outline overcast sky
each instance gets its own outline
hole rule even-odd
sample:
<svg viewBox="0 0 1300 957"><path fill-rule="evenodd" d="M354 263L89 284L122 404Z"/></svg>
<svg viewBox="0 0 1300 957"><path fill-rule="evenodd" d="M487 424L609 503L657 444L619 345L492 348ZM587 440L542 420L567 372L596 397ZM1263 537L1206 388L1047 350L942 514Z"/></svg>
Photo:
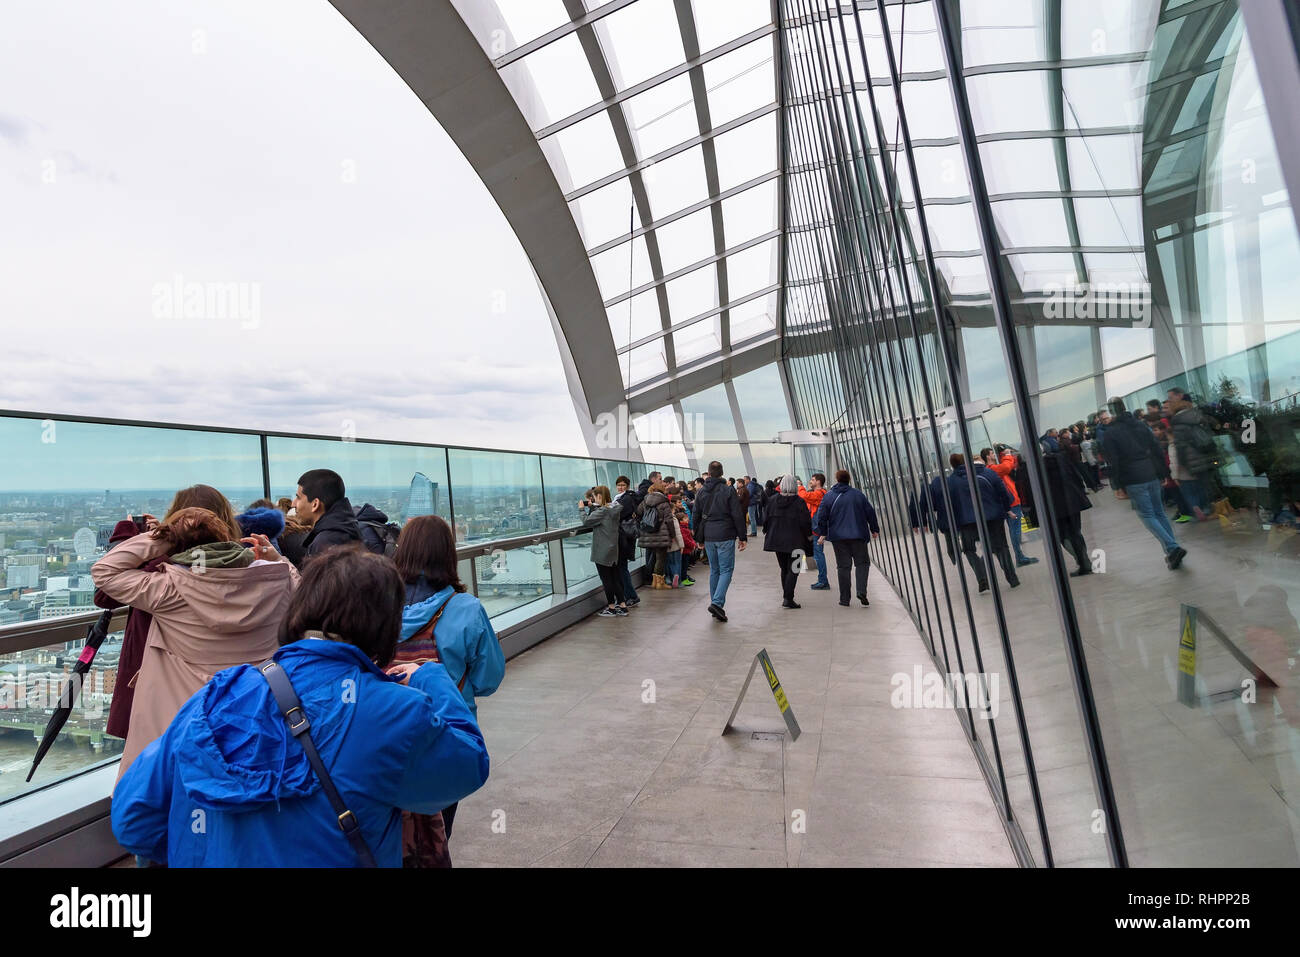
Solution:
<svg viewBox="0 0 1300 957"><path fill-rule="evenodd" d="M520 245L482 184L446 134L385 62L325 0L188 0L183 4L138 0L128 4L52 0L0 9L0 301L5 334L0 355L0 408L336 434L352 425L357 436L586 454L544 304ZM245 313L187 318L183 302L166 301L179 276L182 283L243 283Z"/></svg>

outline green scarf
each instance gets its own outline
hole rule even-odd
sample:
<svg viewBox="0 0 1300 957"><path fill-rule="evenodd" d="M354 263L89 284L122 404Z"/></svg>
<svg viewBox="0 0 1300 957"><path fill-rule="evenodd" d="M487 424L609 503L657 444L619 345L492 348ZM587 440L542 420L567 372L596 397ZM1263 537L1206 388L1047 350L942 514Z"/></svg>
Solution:
<svg viewBox="0 0 1300 957"><path fill-rule="evenodd" d="M209 568L239 568L248 567L254 559L252 550L233 540L207 544L172 555L170 560L176 564Z"/></svg>

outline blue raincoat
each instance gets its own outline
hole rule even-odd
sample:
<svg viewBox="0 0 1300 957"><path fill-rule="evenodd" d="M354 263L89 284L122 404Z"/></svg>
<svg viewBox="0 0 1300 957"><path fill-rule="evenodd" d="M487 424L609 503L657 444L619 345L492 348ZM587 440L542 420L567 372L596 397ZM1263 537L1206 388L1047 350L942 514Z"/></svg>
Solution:
<svg viewBox="0 0 1300 957"><path fill-rule="evenodd" d="M351 867L359 863L299 743L293 740L264 677L249 664L221 671L183 706L164 734L145 749L118 782L112 798L111 818L114 835L126 850L173 867ZM402 866L401 809L432 814L476 791L488 778L489 759L482 735L444 666L433 662L418 668L405 687L382 672L356 646L322 639L304 639L282 647L274 656L289 676L311 723L311 734L334 783L359 822L362 833L379 866Z"/></svg>
<svg viewBox="0 0 1300 957"><path fill-rule="evenodd" d="M407 604L404 608L400 640L405 641L417 634L445 604L445 609L436 626L436 640L440 659L454 683L459 684L461 677L467 675L462 694L472 713L477 717L476 696L489 696L497 690L505 674L504 654L485 608L476 597L468 593L455 593L450 585L434 592L422 577L416 584L407 586Z"/></svg>

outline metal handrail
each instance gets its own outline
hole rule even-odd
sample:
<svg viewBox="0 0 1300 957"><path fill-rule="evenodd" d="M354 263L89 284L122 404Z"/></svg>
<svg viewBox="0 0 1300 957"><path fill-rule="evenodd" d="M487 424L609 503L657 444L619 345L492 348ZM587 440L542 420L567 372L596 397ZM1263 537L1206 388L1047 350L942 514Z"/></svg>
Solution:
<svg viewBox="0 0 1300 957"><path fill-rule="evenodd" d="M99 618L102 608L56 618L24 622L0 627L0 654L8 654L80 640L85 637L86 629ZM579 525L561 528L456 547L457 561L468 560L523 547L542 544L575 536L590 530ZM117 630L125 627L127 608L123 607L115 613L109 630Z"/></svg>

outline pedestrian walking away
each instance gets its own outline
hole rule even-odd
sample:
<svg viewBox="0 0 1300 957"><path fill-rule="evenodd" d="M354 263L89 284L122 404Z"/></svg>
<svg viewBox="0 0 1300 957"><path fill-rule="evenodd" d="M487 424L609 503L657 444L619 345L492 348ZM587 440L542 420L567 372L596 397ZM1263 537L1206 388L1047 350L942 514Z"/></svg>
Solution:
<svg viewBox="0 0 1300 957"><path fill-rule="evenodd" d="M812 552L812 519L807 507L797 494L797 485L793 475L782 476L778 494L768 500L766 526L763 549L775 553L778 561L783 598L782 607L798 610L801 606L793 600L798 576L806 565L807 557Z"/></svg>
<svg viewBox="0 0 1300 957"><path fill-rule="evenodd" d="M844 468L836 472L836 483L826 493L819 506L813 529L820 541L831 541L835 555L839 588L839 601L841 606L850 606L851 578L856 570L857 579L857 597L865 607L869 604L867 589L870 566L869 541L879 536L879 527L875 510L863 492L851 485L851 474Z"/></svg>

